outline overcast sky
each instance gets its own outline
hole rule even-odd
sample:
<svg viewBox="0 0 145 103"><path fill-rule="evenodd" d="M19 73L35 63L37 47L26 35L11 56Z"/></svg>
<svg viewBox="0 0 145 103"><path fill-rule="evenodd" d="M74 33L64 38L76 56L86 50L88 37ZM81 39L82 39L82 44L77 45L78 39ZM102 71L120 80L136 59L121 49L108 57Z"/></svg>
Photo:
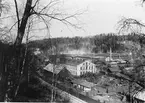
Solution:
<svg viewBox="0 0 145 103"><path fill-rule="evenodd" d="M50 33L51 37L65 37L84 36L90 36L103 33L111 33L109 32L117 33L117 23L120 19L124 17L129 18L133 18L141 21L145 23L145 4L144 7L141 5L141 0L61 0L63 1L62 3L58 5L63 13L67 13L71 14L75 12L77 12L86 11L82 15L77 18L81 21L83 30L78 30L73 28L69 26L68 27L65 25L57 21L52 21L50 27ZM32 32L32 35L34 35L37 37L33 39L41 39L50 37L48 36L46 31L41 31L37 30L36 32ZM42 0L42 4L46 5L48 4L50 0ZM42 25L37 25L39 29L40 28L44 28L44 26ZM6 20L7 24L9 25L10 20ZM15 9L11 11L13 11L10 15L14 14L13 13L14 12L15 14ZM12 37L15 38L15 37L16 36ZM17 33L12 33L15 34Z"/></svg>
<svg viewBox="0 0 145 103"><path fill-rule="evenodd" d="M81 30L76 30L72 28L69 28L69 29L64 25L58 22L53 22L51 26L50 31L52 37L62 37L67 36L71 37L78 36L85 36L94 35L102 33L116 32L116 30L117 22L123 17L129 17L144 21L142 20L144 19L145 21L145 7L142 7L140 3L140 0L65 0L63 5L62 8L64 9L68 9L65 11L69 12L77 10L81 11L86 10L87 10L84 14L83 13L79 19L85 24L82 26L85 31ZM47 3L47 0L46 1Z"/></svg>

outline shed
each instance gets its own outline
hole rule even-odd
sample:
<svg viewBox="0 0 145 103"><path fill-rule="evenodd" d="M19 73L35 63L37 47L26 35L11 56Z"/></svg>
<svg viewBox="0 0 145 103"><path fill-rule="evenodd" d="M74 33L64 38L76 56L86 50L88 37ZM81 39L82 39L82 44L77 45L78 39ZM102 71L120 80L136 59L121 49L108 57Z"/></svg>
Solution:
<svg viewBox="0 0 145 103"><path fill-rule="evenodd" d="M91 91L93 87L95 87L97 85L91 82L85 81L87 80L79 79L74 79L76 80L72 80L72 83L78 87L78 88L83 89L81 90L88 92L86 91Z"/></svg>

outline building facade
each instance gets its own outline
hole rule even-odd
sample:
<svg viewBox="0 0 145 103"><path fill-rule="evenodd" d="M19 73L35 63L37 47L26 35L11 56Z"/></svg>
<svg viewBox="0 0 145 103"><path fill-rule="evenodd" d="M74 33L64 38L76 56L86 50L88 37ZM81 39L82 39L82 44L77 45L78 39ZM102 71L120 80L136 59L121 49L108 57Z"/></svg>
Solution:
<svg viewBox="0 0 145 103"><path fill-rule="evenodd" d="M88 72L94 73L99 72L99 68L96 67L96 64L93 63L91 59L86 60L84 59L77 59L73 57L69 58L66 58L65 62L61 62L56 65L49 63L44 69L48 71L56 73L56 74L62 70L62 68L63 68L65 67L71 74L75 76L79 76L84 74Z"/></svg>
<svg viewBox="0 0 145 103"><path fill-rule="evenodd" d="M95 73L100 71L97 69L95 64L90 61L92 60L87 60L85 61L74 63L73 62L68 64L66 62L65 66L71 73L72 75L79 76L84 74L88 72Z"/></svg>

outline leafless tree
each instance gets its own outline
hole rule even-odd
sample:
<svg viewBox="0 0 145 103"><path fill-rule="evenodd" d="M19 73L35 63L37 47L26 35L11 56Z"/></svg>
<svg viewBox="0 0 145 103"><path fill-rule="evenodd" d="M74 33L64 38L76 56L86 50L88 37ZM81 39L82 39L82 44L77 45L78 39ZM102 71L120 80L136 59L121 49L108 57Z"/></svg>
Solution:
<svg viewBox="0 0 145 103"><path fill-rule="evenodd" d="M124 17L120 20L119 20L117 24L118 24L118 28L117 29L119 32L119 34L126 33L135 33L141 35L143 37L145 36L145 35L143 35L142 31L143 33L142 29L143 30L144 27L145 29L145 22L144 24L141 20L137 20L133 18L128 18ZM143 47L142 42L142 40L143 38L140 38L139 41L141 48ZM143 6L145 2L144 0L141 0L141 5Z"/></svg>
<svg viewBox="0 0 145 103"><path fill-rule="evenodd" d="M141 31L141 28L144 27L145 27L145 24L140 21L137 20L132 18L124 18L126 17L123 18L118 22L119 26L118 27L119 33L131 31L131 32L140 31Z"/></svg>
<svg viewBox="0 0 145 103"><path fill-rule="evenodd" d="M142 22L142 21L134 19L135 18L127 18L123 17L122 19L118 21L118 28L117 28L119 32L119 33L131 31L131 32L135 32L136 31L141 32L141 29L145 27L145 23ZM143 7L145 0L141 0L141 4Z"/></svg>
<svg viewBox="0 0 145 103"><path fill-rule="evenodd" d="M13 99L15 99L18 93L21 79L23 75L24 70L25 58L27 54L27 46L26 46L24 54L22 54L21 44L26 34L26 45L28 41L28 33L29 35L30 31L42 29L40 28L36 28L36 25L40 23L42 23L46 26L45 27L44 29L48 31L49 34L50 25L52 20L56 20L66 25L66 26L70 26L77 29L81 29L81 25L80 27L78 16L82 14L84 12L70 13L65 13L59 10L57 7L61 1L62 0L47 0L47 4L44 4L42 1L44 0L25 0L22 7L20 7L20 1L18 0L13 0L14 6L11 6L15 8L15 14L13 15L1 17L0 19L4 19L6 20L9 18L16 18L14 24L9 24L12 25L12 26L8 28L8 30L1 36L4 36L9 33L14 29L16 32L16 38L13 45L15 52L14 56L11 59L12 65L14 65L16 74L8 73L9 74L4 77L6 78L10 78L12 76L17 76L17 80L14 80L14 81L11 79L5 80L6 87L7 87L5 91L7 91L5 95L5 101L13 101ZM11 95L13 94L12 98L11 96L10 98L8 93L10 89L13 89L13 93ZM2 3L1 0L0 3ZM1 8L3 6L2 4ZM15 61L13 62L12 60L13 60ZM1 10L0 13L2 12ZM71 22L74 21L76 22ZM29 25L32 24L31 26ZM10 74L11 74L11 76L9 75ZM24 9L23 7L24 5ZM26 32L27 31L29 32Z"/></svg>
<svg viewBox="0 0 145 103"><path fill-rule="evenodd" d="M25 33L25 29L28 22L28 19L31 18L36 18L32 20L34 21L32 22L43 22L45 25L48 31L49 29L49 25L50 27L51 20L56 20L61 22L67 25L69 25L75 28L81 28L80 26L76 24L71 22L71 19L78 21L77 15L78 16L82 14L82 12L78 13L78 12L73 14L69 14L63 13L60 11L54 8L55 6L59 4L60 0L49 0L49 3L45 5L41 6L42 4L41 5L41 0L27 0L26 3L24 10L24 12L21 17L19 12L18 1L16 0L14 0L15 4L16 13L17 19L17 34L16 39L14 45L16 46L21 44Z"/></svg>
<svg viewBox="0 0 145 103"><path fill-rule="evenodd" d="M134 19L135 18L127 18L123 17L122 19L118 21L118 28L117 28L119 32L120 33L124 33L124 32L128 33L130 32L134 32L140 35L142 35L142 37L143 37L145 36L142 32L142 29L145 28L145 23L142 22L142 21ZM137 65L139 66L135 67L135 69L139 70L139 73L136 72L132 75L136 78L134 80L133 78L128 81L133 82L134 82L141 86L143 88L145 88L145 85L143 80L144 80L144 73L141 71L144 70L139 68L142 67L143 69L144 65ZM141 5L144 6L145 0L141 0ZM141 44L141 42L143 40L139 40L141 48L144 46ZM139 38L142 39L143 39L143 38ZM141 51L136 51L139 52ZM143 74L141 74L142 72Z"/></svg>

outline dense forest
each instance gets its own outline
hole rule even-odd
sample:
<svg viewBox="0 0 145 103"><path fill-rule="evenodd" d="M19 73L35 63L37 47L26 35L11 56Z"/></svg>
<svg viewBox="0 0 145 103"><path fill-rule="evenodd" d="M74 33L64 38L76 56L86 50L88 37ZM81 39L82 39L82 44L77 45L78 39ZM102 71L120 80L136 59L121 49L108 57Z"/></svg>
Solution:
<svg viewBox="0 0 145 103"><path fill-rule="evenodd" d="M106 53L110 51L110 47L111 48L113 52L124 52L138 50L142 47L143 47L143 44L145 44L145 38L144 34L141 34L131 33L127 35L118 35L114 33L110 33L106 34L101 34L93 36L87 37L75 37L71 38L67 37L59 38L53 38L49 39L37 40L29 42L29 46L35 48L39 48L43 51L54 51L54 48L57 48L57 52L62 53L69 53L69 51L78 50L82 51L86 53Z"/></svg>

